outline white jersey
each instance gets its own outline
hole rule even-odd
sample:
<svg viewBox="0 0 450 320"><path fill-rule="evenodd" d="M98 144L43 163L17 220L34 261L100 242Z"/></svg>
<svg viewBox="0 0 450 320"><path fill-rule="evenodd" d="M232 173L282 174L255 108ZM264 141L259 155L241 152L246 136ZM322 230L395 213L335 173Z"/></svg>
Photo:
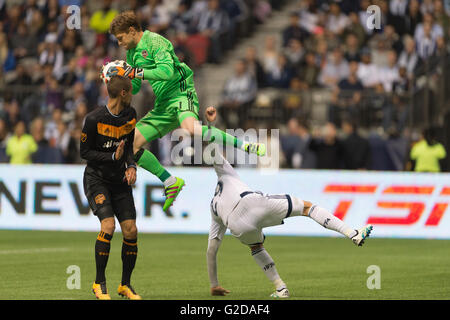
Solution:
<svg viewBox="0 0 450 320"><path fill-rule="evenodd" d="M214 216L219 217L225 226L227 226L228 217L241 199L241 193L251 190L248 185L241 181L237 173L226 159L220 154L219 155L220 160L214 166L218 178L218 182L215 191L214 197L211 202L211 210Z"/></svg>
<svg viewBox="0 0 450 320"><path fill-rule="evenodd" d="M218 178L218 184L217 184L214 197L211 202L211 216L212 218L209 239L218 238L222 240L224 233L228 227L232 234L239 239L242 243L250 245L264 242L264 237L262 230L263 228L272 226L282 224L284 219L290 216L293 211L298 216L303 209L303 202L288 195L266 195L260 192L253 192L248 185L241 181L239 177L230 164L220 155L220 163L214 165Z"/></svg>

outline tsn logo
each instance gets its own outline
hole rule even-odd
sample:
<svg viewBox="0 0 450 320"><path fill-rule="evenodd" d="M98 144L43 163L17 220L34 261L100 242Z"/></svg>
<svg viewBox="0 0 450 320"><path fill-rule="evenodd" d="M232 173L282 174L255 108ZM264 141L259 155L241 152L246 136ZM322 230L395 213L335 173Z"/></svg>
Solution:
<svg viewBox="0 0 450 320"><path fill-rule="evenodd" d="M428 198L434 195L439 199L433 205L424 224L426 227L438 226L448 206L449 201L443 197L450 197L450 186L445 186L441 188L437 188L434 186L427 185L423 186L419 185L391 185L382 189L380 195L387 198L384 200L377 200L376 204L377 208L397 210L402 209L407 210L408 214L402 217L382 216L369 216L366 223L370 224L408 226L418 222L425 212L426 202L421 200L421 196L425 196ZM378 184L327 184L322 192L328 194L357 195L366 195L375 194L378 188ZM352 205L357 199L351 200L340 200L335 210L334 215L342 220L344 219ZM391 200L394 195L402 196L401 200ZM405 197L414 198L414 201L406 201Z"/></svg>

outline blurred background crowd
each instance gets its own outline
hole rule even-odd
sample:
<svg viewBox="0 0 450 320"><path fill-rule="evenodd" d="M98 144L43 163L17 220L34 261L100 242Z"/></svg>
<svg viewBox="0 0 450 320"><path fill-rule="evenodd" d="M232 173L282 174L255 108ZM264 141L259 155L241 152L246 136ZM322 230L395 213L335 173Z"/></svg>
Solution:
<svg viewBox="0 0 450 320"><path fill-rule="evenodd" d="M444 0L283 0L122 0L118 1L48 0L0 0L0 162L21 163L79 163L79 138L85 115L96 107L106 103L107 93L99 77L99 70L106 62L125 57L125 53L108 32L110 21L123 10L134 10L145 29L160 33L172 41L179 58L200 74L205 65L228 63L227 56L238 43L245 42L261 25L270 24L272 12L284 10L287 4L295 4L295 10L290 10L281 34L267 36L261 46L248 46L243 56L232 62L234 74L225 81L218 107L220 119L217 125L227 128L281 128L280 146L282 167L294 168L440 171L450 170L449 159L446 152L450 144L450 1ZM380 9L381 29L369 29L367 8L375 3ZM80 29L68 29L66 22L73 12L67 10L71 4L80 7ZM142 117L151 107L151 98L132 102ZM152 150L166 165L171 163L160 143L153 143Z"/></svg>

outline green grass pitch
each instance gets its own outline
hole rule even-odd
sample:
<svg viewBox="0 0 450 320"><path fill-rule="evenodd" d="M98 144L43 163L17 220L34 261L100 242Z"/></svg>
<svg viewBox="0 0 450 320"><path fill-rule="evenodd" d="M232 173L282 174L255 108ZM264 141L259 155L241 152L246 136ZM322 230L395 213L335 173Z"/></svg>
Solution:
<svg viewBox="0 0 450 320"><path fill-rule="evenodd" d="M450 290L450 267L449 240L381 239L368 239L364 247L356 247L348 240L340 238L304 237L283 237L267 236L265 247L273 258L281 276L288 286L293 299L448 299ZM207 235L163 234L140 234L138 238L139 253L136 267L132 277L132 284L143 299L238 299L268 299L273 287L253 260L248 249L230 236L226 236L218 255L219 277L220 284L232 292L226 297L213 297L209 295L209 284L206 266ZM0 230L0 299L96 299L90 289L95 276L94 249L96 233L77 232L21 231ZM121 278L121 251L122 235L118 232L114 235L106 276L109 291L113 299L121 299L117 294L117 287ZM66 272L69 265L78 265L81 271L81 289L68 290L66 283L69 276ZM381 289L368 290L366 283L369 275L366 270L372 264L381 268Z"/></svg>

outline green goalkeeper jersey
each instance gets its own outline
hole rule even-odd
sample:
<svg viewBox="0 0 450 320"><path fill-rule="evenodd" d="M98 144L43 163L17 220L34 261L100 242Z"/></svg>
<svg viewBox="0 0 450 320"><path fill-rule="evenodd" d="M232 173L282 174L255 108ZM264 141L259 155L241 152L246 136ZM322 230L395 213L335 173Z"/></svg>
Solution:
<svg viewBox="0 0 450 320"><path fill-rule="evenodd" d="M127 63L133 67L144 69L144 80L148 80L153 90L156 97L156 104L177 96L189 89L193 84L193 72L185 63L181 63L175 53L172 43L161 35L146 30L136 47L127 51ZM135 94L140 90L141 84L141 79L136 78L132 80L133 94ZM186 81L187 78L192 81Z"/></svg>

